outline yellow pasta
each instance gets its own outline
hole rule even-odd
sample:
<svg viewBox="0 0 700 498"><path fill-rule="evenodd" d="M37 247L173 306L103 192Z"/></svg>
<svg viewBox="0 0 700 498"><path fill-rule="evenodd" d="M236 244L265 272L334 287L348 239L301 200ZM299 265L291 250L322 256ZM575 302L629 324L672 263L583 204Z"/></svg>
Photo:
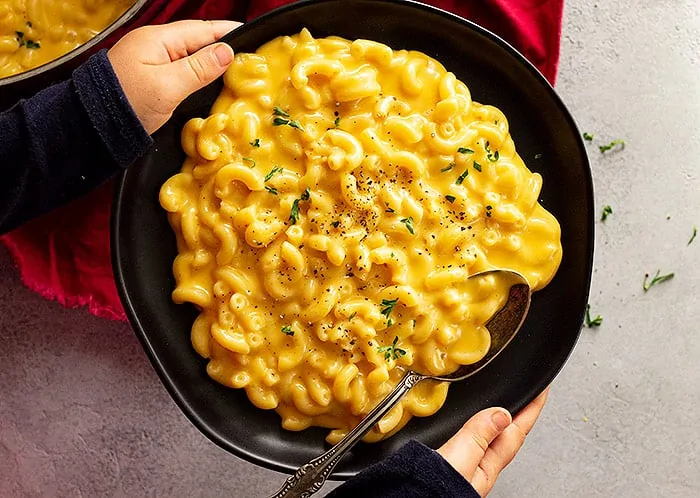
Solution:
<svg viewBox="0 0 700 498"><path fill-rule="evenodd" d="M134 0L1 0L0 5L0 78L6 77L23 72L51 61L87 42L111 24L134 4Z"/></svg>
<svg viewBox="0 0 700 498"><path fill-rule="evenodd" d="M244 388L255 406L278 411L287 430L302 430L314 425L329 428L328 442L335 442L346 434L395 386L407 369L443 375L483 358L490 346L490 336L484 325L505 301L508 283L493 277L467 281L471 274L493 268L511 268L524 274L535 291L545 286L555 274L562 256L558 221L537 203L542 177L529 171L515 150L506 118L498 109L472 101L468 88L436 61L419 52L399 51L368 40L349 41L336 37L315 40L306 29L297 35L275 39L252 54L238 54L224 77L224 88L207 119L194 118L183 128L182 145L188 157L181 171L164 184L159 197L177 236L179 253L174 265L176 302L191 302L202 310L192 329L193 347L210 362L207 371L215 380L233 388ZM428 381L414 388L364 439L371 442L393 435L414 416L430 416L444 404L448 385Z"/></svg>

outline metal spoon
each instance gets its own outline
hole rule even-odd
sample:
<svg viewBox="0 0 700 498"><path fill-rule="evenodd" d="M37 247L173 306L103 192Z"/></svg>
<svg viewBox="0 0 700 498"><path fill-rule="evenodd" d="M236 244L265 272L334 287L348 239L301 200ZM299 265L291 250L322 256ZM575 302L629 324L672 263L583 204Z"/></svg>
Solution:
<svg viewBox="0 0 700 498"><path fill-rule="evenodd" d="M302 498L309 497L319 491L336 465L349 450L416 384L427 379L449 382L454 382L466 379L483 368L490 362L509 344L520 328L529 309L531 294L531 289L525 278L518 273L510 270L497 269L477 273L469 277L469 280L491 275L509 278L511 282L508 298L504 306L490 318L485 325L491 336L490 348L485 357L476 363L462 366L453 373L442 376L424 375L409 369L391 393L386 396L362 421L340 441L325 453L303 465L291 476L286 481L280 490L269 498L277 498L287 497Z"/></svg>

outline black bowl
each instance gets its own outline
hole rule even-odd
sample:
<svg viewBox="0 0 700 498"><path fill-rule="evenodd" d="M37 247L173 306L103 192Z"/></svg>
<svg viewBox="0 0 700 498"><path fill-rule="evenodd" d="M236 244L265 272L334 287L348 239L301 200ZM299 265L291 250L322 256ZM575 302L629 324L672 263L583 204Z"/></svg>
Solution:
<svg viewBox="0 0 700 498"><path fill-rule="evenodd" d="M223 39L238 52L250 52L277 36L294 34L307 26L316 37L339 35L348 39L367 38L398 48L419 50L439 60L470 87L474 100L498 106L508 118L518 151L532 170L542 173L545 181L540 202L558 218L562 227L563 260L556 276L547 288L535 295L525 325L512 344L481 373L452 387L444 407L435 416L413 419L401 432L383 443L358 445L338 466L333 476L340 480L389 455L412 437L436 449L474 413L497 404L517 413L551 382L565 363L578 338L587 301L592 267L594 225L592 183L586 152L573 118L546 80L525 58L497 36L466 20L425 5L397 0L312 0L282 8L249 23ZM117 189L112 232L113 264L121 299L133 326L163 383L186 416L208 437L223 448L250 461L278 471L290 471L323 452L326 430L313 428L299 433L282 430L278 414L253 407L244 391L223 387L206 376L205 361L196 354L190 343L190 328L197 313L193 307L173 304L170 297L175 284L170 268L176 253L175 237L158 202L159 187L180 168L185 156L180 147L180 132L188 118L207 115L222 86L220 80L190 97L155 136L155 146L141 162L123 175Z"/></svg>
<svg viewBox="0 0 700 498"><path fill-rule="evenodd" d="M99 48L100 44L116 31L122 27L126 28L133 22L138 19L138 17L153 0L134 0L134 4L111 24L87 42L77 47L73 50L47 63L18 74L0 79L0 111L7 109L22 98L27 98L55 83L69 78L73 70Z"/></svg>

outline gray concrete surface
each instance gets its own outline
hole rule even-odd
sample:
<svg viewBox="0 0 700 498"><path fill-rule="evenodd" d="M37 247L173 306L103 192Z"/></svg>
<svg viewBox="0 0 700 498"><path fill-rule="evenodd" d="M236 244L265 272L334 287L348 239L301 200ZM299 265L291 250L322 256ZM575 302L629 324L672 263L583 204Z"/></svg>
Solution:
<svg viewBox="0 0 700 498"><path fill-rule="evenodd" d="M695 294L700 288L700 239L686 247L694 225L700 225L700 12L698 0L567 1L558 89L583 129L596 135L590 147L598 208L609 203L615 211L605 224L599 224L591 305L605 319L600 329L585 329L572 357L554 385L548 406L522 452L498 481L492 497L698 497L700 492L696 412L700 403L700 309ZM22 288L4 249L0 255L0 497L31 496L74 496L261 497L274 490L283 477L232 457L210 443L185 420L161 386L129 327L97 319L80 310L64 310ZM643 274L658 270L676 272L674 280L642 293ZM625 150L602 156L596 145L619 137L627 141Z"/></svg>

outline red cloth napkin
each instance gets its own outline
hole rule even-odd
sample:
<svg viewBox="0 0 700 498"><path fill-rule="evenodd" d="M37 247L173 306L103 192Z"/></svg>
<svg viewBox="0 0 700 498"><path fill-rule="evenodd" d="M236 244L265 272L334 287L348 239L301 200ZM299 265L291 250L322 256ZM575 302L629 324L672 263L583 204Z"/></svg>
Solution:
<svg viewBox="0 0 700 498"><path fill-rule="evenodd" d="M110 216L114 184L110 182L85 197L31 222L0 238L9 250L15 261L25 285L48 299L56 300L66 307L86 306L95 315L117 320L126 320L113 279L110 256ZM457 14L489 29L510 43L536 65L548 80L554 84L558 64L563 0L428 0L424 2ZM294 2L291 0L155 0L143 13L134 27L146 24L157 24L180 19L252 19L274 8ZM123 35L123 31L114 34L103 46L110 46Z"/></svg>

